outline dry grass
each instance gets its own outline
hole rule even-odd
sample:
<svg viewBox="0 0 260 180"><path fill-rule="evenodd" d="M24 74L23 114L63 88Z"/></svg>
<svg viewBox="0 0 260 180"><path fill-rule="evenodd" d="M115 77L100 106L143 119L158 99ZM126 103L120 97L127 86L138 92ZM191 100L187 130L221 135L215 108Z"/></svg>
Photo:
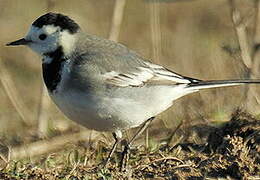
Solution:
<svg viewBox="0 0 260 180"><path fill-rule="evenodd" d="M144 145L140 145L131 150L132 154L126 172L120 172L118 166L121 149L117 150L116 155L112 159L107 169L103 169L98 166L107 156L109 151L108 144L101 141L97 142L79 143L76 145L67 144L63 150L58 152L36 158L26 159L19 161L12 161L1 171L0 177L8 179L91 179L144 179L148 178L179 179L227 178L236 179L255 179L259 178L260 164L260 121L249 115L243 112L237 111L233 116L231 120L217 127L208 127L209 130L204 141L197 132L204 130L206 126L196 126L201 128L186 129L186 131L192 132L196 134L196 138L202 140L199 144L191 138L182 143L172 146L167 145L163 140L151 146L147 149Z"/></svg>

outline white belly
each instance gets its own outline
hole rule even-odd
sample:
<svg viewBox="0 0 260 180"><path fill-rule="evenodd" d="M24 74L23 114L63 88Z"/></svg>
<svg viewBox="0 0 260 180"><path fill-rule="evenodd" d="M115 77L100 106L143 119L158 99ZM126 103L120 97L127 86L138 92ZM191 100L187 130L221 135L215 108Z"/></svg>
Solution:
<svg viewBox="0 0 260 180"><path fill-rule="evenodd" d="M77 93L66 93L62 94L56 94L50 95L52 99L62 112L70 119L82 125L87 128L92 129L99 131L113 131L117 129L118 125L116 125L114 121L109 117L109 115L106 116L101 114L101 109L97 110L97 104L91 100L91 98L86 97L88 96L83 96Z"/></svg>
<svg viewBox="0 0 260 180"><path fill-rule="evenodd" d="M139 88L121 89L117 91L111 91L108 96L95 96L93 97L85 93L72 91L65 91L53 94L49 94L56 104L67 117L76 122L90 129L93 129L99 131L112 131L126 129L138 126L143 123L148 119L160 113L168 108L172 105L172 101L190 92L185 93L179 90L180 87L158 87L146 88Z"/></svg>

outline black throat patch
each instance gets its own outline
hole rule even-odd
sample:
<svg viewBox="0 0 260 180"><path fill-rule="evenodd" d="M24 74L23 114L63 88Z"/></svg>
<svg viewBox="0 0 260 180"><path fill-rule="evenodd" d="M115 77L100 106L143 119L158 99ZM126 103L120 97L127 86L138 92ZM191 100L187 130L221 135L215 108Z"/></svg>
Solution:
<svg viewBox="0 0 260 180"><path fill-rule="evenodd" d="M55 90L56 90L57 86L61 80L61 73L66 60L64 57L63 49L60 45L55 51L48 53L47 53L43 55L47 56L53 60L49 63L44 63L42 64L43 76L44 81L49 91L52 92Z"/></svg>

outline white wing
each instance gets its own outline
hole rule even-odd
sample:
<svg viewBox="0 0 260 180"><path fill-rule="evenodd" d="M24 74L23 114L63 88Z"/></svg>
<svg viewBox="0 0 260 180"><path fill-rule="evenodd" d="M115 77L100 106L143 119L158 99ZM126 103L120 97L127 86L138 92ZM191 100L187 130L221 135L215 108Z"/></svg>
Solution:
<svg viewBox="0 0 260 180"><path fill-rule="evenodd" d="M103 77L107 83L122 87L133 86L141 86L148 82L152 83L156 83L160 84L160 82L168 82L168 84L177 84L181 83L182 84L187 84L193 82L200 81L198 80L182 76L171 71L161 66L145 61L146 62L144 62L146 66L141 67L137 67L134 72L126 72L122 73L114 71L111 71L107 73L103 74Z"/></svg>

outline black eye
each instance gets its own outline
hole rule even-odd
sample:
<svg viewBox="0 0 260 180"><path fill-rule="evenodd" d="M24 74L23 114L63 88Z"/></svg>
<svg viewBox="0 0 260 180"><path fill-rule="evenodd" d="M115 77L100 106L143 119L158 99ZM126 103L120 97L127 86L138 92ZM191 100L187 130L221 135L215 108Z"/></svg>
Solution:
<svg viewBox="0 0 260 180"><path fill-rule="evenodd" d="M47 35L45 34L40 34L39 37L40 40L42 40L46 39Z"/></svg>

